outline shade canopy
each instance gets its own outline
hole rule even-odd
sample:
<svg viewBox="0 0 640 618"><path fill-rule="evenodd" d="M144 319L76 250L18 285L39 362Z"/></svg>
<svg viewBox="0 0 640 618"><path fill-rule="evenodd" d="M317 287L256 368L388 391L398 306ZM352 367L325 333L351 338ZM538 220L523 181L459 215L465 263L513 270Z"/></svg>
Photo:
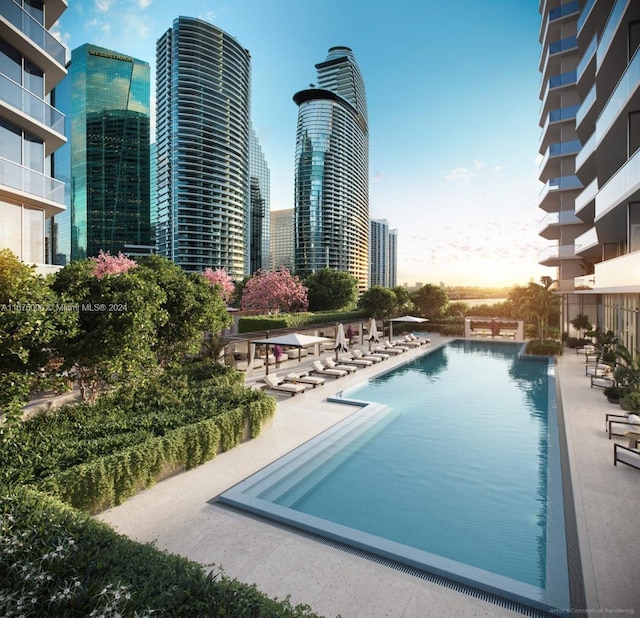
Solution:
<svg viewBox="0 0 640 618"><path fill-rule="evenodd" d="M400 322L419 323L424 322L429 320L425 318L424 318L407 315L391 319L388 321L396 322Z"/></svg>
<svg viewBox="0 0 640 618"><path fill-rule="evenodd" d="M330 339L323 337L305 335L297 333L288 334L271 338L259 340L253 340L252 343L257 344L263 344L296 347L303 347L329 341Z"/></svg>

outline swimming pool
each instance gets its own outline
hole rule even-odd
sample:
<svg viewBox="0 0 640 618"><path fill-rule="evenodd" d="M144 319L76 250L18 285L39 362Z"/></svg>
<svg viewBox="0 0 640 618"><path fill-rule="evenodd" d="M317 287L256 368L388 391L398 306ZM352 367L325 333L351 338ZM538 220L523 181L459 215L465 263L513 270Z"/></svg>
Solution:
<svg viewBox="0 0 640 618"><path fill-rule="evenodd" d="M460 341L450 343L339 395L338 400L361 408L349 418L221 495L220 500L414 567L547 611L570 608L553 366L551 362L518 358L518 344Z"/></svg>

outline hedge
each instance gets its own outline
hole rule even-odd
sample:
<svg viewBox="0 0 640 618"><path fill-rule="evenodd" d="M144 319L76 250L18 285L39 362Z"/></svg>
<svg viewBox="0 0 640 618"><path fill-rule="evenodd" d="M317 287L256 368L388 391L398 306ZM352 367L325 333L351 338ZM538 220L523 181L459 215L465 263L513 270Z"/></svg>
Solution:
<svg viewBox="0 0 640 618"><path fill-rule="evenodd" d="M350 312L316 312L314 313L306 312L287 314L279 314L272 316L248 316L239 318L238 323L238 333L244 333L266 331L307 326L333 324L337 322L345 322L359 320L367 320L368 318L366 313L362 311L354 311Z"/></svg>
<svg viewBox="0 0 640 618"><path fill-rule="evenodd" d="M191 618L195 616L206 618L321 618L305 605L292 606L288 598L282 600L272 599L259 592L254 585L247 585L225 576L221 571L207 574L200 565L187 559L158 550L151 544L140 544L114 532L109 526L73 509L51 497L27 488L19 488L10 492L4 489L0 494L0 615L65 618L91 616L170 616L174 618Z"/></svg>

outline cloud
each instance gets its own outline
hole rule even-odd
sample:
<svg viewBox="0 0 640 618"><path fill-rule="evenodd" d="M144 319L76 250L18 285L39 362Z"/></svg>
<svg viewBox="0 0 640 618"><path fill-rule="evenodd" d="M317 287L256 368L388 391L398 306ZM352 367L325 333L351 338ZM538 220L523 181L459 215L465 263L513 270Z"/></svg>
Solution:
<svg viewBox="0 0 640 618"><path fill-rule="evenodd" d="M444 175L445 180L449 182L454 182L458 181L462 184L468 184L472 178L475 174L465 167L458 167L451 170Z"/></svg>
<svg viewBox="0 0 640 618"><path fill-rule="evenodd" d="M474 167L479 170L487 166L487 163L481 160L477 159L476 158L473 162Z"/></svg>
<svg viewBox="0 0 640 618"><path fill-rule="evenodd" d="M383 173L378 171L378 172L375 173L372 180L373 180L373 182L377 183L382 181L384 177Z"/></svg>
<svg viewBox="0 0 640 618"><path fill-rule="evenodd" d="M95 8L100 12L105 13L110 11L114 3L114 0L95 0Z"/></svg>
<svg viewBox="0 0 640 618"><path fill-rule="evenodd" d="M152 0L138 0L138 6L142 9L144 9L148 7L152 2Z"/></svg>

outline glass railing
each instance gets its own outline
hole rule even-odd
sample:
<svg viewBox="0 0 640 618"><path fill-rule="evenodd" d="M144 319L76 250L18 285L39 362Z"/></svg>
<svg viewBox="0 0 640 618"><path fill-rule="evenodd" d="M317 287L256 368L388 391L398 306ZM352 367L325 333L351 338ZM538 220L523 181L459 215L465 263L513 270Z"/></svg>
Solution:
<svg viewBox="0 0 640 618"><path fill-rule="evenodd" d="M596 122L596 131L599 143L601 141L617 118L632 94L640 88L640 50L637 50L630 62L612 94L606 104Z"/></svg>
<svg viewBox="0 0 640 618"><path fill-rule="evenodd" d="M631 0L617 0L617 1L609 16L607 23L600 38L597 51L597 67L599 69L607 53L614 36L617 31L623 16Z"/></svg>
<svg viewBox="0 0 640 618"><path fill-rule="evenodd" d="M594 132L583 146L580 151L577 155L575 161L575 165L576 169L580 169L584 164L588 158L594 154L595 150L596 139L595 138L596 134Z"/></svg>
<svg viewBox="0 0 640 618"><path fill-rule="evenodd" d="M584 189L575 199L574 204L575 212L578 213L589 204L593 202L598 191L598 182L597 177L588 185Z"/></svg>
<svg viewBox="0 0 640 618"><path fill-rule="evenodd" d="M577 49L577 36L571 36L554 42L549 45L549 55L551 55L567 51L573 49Z"/></svg>
<svg viewBox="0 0 640 618"><path fill-rule="evenodd" d="M580 8L578 0L574 0L551 10L549 13L549 20L550 22L564 17L571 14L578 12Z"/></svg>
<svg viewBox="0 0 640 618"><path fill-rule="evenodd" d="M581 235L576 238L575 241L576 251L584 250L597 244L598 242L598 238L596 228L592 227Z"/></svg>
<svg viewBox="0 0 640 618"><path fill-rule="evenodd" d="M556 143L549 146L548 152L550 157L559 156L578 153L582 147L580 140L571 140L571 141Z"/></svg>
<svg viewBox="0 0 640 618"><path fill-rule="evenodd" d="M543 249L538 253L539 262L543 262L555 258L571 258L575 256L575 249L574 245L562 245L554 244Z"/></svg>
<svg viewBox="0 0 640 618"><path fill-rule="evenodd" d="M12 0L3 0L3 17L27 36L33 42L41 48L59 63L64 66L66 62L66 48L40 24L17 4Z"/></svg>
<svg viewBox="0 0 640 618"><path fill-rule="evenodd" d="M579 109L576 115L576 127L580 126L584 119L586 115L595 103L596 99L596 85L594 84L587 95L585 97L579 107Z"/></svg>
<svg viewBox="0 0 640 618"><path fill-rule="evenodd" d="M579 36L582 28L595 4L595 0L588 0L582 10L578 18L577 25L577 32Z"/></svg>
<svg viewBox="0 0 640 618"><path fill-rule="evenodd" d="M577 66L576 73L577 71L577 80L581 79L583 75L586 68L594 57L596 53L597 47L597 34L592 37L590 42L584 52Z"/></svg>
<svg viewBox="0 0 640 618"><path fill-rule="evenodd" d="M595 213L596 219L600 217L613 208L617 206L633 192L640 190L640 150L638 150L616 173L600 190L596 196L595 209Z"/></svg>
<svg viewBox="0 0 640 618"><path fill-rule="evenodd" d="M570 176L555 177L548 180L542 190L542 192L547 191L569 190L582 188L583 186L579 179L576 175L568 175Z"/></svg>
<svg viewBox="0 0 640 618"><path fill-rule="evenodd" d="M64 183L44 174L40 173L8 160L0 157L0 184L11 188L15 190L21 191L58 204L64 204Z"/></svg>
<svg viewBox="0 0 640 618"><path fill-rule="evenodd" d="M552 89L568 85L575 84L577 79L577 74L576 69L565 73L553 76L549 78L549 89Z"/></svg>
<svg viewBox="0 0 640 618"><path fill-rule="evenodd" d="M582 224L583 222L575 216L574 211L565 211L559 212L549 213L540 220L539 225L539 231L542 231L552 225L561 225Z"/></svg>
<svg viewBox="0 0 640 618"><path fill-rule="evenodd" d="M549 123L564 121L576 118L576 115L581 105L574 105L563 108L556 109L549 112Z"/></svg>
<svg viewBox="0 0 640 618"><path fill-rule="evenodd" d="M19 110L30 117L47 126L54 131L64 135L65 131L65 116L58 110L13 81L0 74L0 99L6 103Z"/></svg>

